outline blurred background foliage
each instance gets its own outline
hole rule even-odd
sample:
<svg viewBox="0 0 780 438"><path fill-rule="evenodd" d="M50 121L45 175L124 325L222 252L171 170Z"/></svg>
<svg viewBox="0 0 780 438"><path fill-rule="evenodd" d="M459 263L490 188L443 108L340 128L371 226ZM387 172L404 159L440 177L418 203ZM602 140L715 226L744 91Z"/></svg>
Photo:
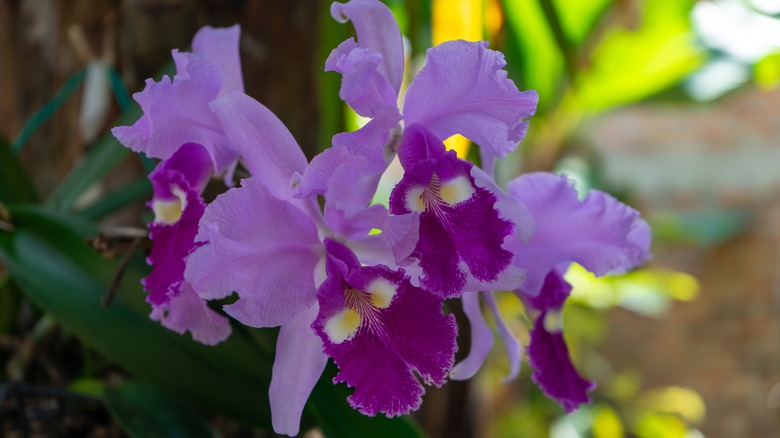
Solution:
<svg viewBox="0 0 780 438"><path fill-rule="evenodd" d="M142 208L152 191L145 174L155 163L131 154L106 133L109 125L132 123L140 114L128 91L140 90L144 76L170 74L165 55L172 47L184 47L201 24L227 25L240 20L244 30L241 47L248 92L280 115L310 157L328 145L333 134L365 123L338 99L339 75L320 73L328 52L349 35L350 29L331 20L327 1L278 4L271 2L106 1L90 8L81 2L1 0L0 4L2 115L0 138L0 401L0 432L9 436L109 436L268 436L270 428L267 395L276 332L236 326L230 340L216 347L203 347L150 321L139 280L147 274L144 225L151 215ZM539 91L539 108L521 148L498 167L500 183L524 172L543 170L569 174L584 195L590 189L605 190L630 203L638 199L631 186L607 177L608 153L589 140L587 127L621 107L643 104L702 108L747 89L773 94L780 80L780 5L766 0L579 0L388 0L407 42L407 82L424 63L425 49L448 39L487 40L506 55L508 72L519 88ZM527 365L516 382L502 381L508 367L499 346L474 380L431 390L415 419L363 418L346 405L347 389L329 384L335 370L329 368L307 406L303 422L310 435L343 436L641 437L697 437L708 423L704 397L681 381L665 386L648 386L641 370L614 364L601 350L609 336L609 315L621 309L653 320L661 328L669 308L707 294L697 279L661 262L628 274L597 279L575 264L566 275L575 288L563 314L567 342L582 374L598 382L593 403L568 416L531 383ZM645 208L645 215L653 226L656 249L675 245L691 248L712 248L743 234L755 219L749 209L711 208L700 210ZM515 335L526 344L532 319L515 296L499 295L499 306ZM44 79L26 78L24 65L13 63L31 49L36 62L54 72ZM476 148L460 137L446 141L463 156L476 159ZM41 23L57 23L53 35L41 36ZM466 354L467 337L465 333L460 354ZM151 44L144 32L156 35Z"/></svg>

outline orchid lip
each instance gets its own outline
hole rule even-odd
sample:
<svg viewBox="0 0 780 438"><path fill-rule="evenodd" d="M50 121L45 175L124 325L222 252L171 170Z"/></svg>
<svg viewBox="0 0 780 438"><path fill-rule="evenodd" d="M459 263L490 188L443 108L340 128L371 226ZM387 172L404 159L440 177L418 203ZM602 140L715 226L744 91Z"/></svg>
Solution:
<svg viewBox="0 0 780 438"><path fill-rule="evenodd" d="M319 314L311 326L323 342L324 352L334 360L340 370L333 383L344 382L356 390L348 398L349 404L365 415L373 416L380 412L390 417L408 413L420 406L425 385L442 385L452 365L457 345L455 339L457 332L454 317L442 311L442 299L421 288L413 286L404 270L395 270L383 265L363 265L354 252L343 244L328 238L324 243L327 253L327 278L318 289Z"/></svg>

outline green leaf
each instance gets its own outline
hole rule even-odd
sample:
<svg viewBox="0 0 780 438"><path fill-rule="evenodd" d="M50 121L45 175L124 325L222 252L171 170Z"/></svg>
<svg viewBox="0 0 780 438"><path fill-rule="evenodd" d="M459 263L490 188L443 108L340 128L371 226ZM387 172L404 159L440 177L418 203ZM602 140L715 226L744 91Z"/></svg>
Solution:
<svg viewBox="0 0 780 438"><path fill-rule="evenodd" d="M61 211L68 211L80 196L92 185L104 177L123 161L130 151L120 145L111 133L107 133L102 136L95 145L69 173L64 180L60 183L47 200L47 204ZM132 124L141 114L140 108L136 104L119 119L118 125Z"/></svg>
<svg viewBox="0 0 780 438"><path fill-rule="evenodd" d="M125 381L105 391L106 405L112 416L127 434L135 438L151 438L155 437L166 438L180 437L185 438L210 438L216 436L201 416L190 406L157 390L153 387L132 381Z"/></svg>
<svg viewBox="0 0 780 438"><path fill-rule="evenodd" d="M8 333L13 329L16 324L18 316L18 312L20 301L20 292L17 286L12 282L6 273L0 276L0 333Z"/></svg>
<svg viewBox="0 0 780 438"><path fill-rule="evenodd" d="M86 69L81 69L68 78L56 95L35 113L30 118L24 125L20 133L11 145L11 150L15 153L19 153L30 138L42 124L57 112L73 93L82 83L86 75Z"/></svg>
<svg viewBox="0 0 780 438"><path fill-rule="evenodd" d="M614 27L609 30L594 51L589 68L577 77L574 105L585 109L602 110L638 101L660 92L676 84L702 64L704 57L695 44L690 28L689 15L692 1L672 2L665 0L647 0L642 10L641 24L637 30Z"/></svg>
<svg viewBox="0 0 780 438"><path fill-rule="evenodd" d="M717 210L682 212L657 212L650 219L655 240L674 242L693 245L715 246L735 237L747 230L754 216L751 212L737 209L731 210Z"/></svg>
<svg viewBox="0 0 780 438"><path fill-rule="evenodd" d="M614 0L581 0L577 1L561 0L553 0L552 2L559 17L564 32L573 45L578 46L584 43L586 39L590 36L599 20L614 2Z"/></svg>
<svg viewBox="0 0 780 438"><path fill-rule="evenodd" d="M104 177L125 159L130 151L122 145L108 132L102 136L82 159L69 173L47 200L47 204L61 211L69 211L77 199L91 186ZM138 104L132 103L113 126L132 125L143 113ZM155 76L156 80L165 75L172 75L175 68L172 61ZM114 87L119 85L114 83Z"/></svg>
<svg viewBox="0 0 780 438"><path fill-rule="evenodd" d="M535 89L540 96L539 107L539 113L549 110L559 97L564 77L564 58L557 45L552 31L547 24L545 16L537 0L504 0L502 4L505 11L508 36L507 40L506 55L510 68L508 68L509 74L521 89Z"/></svg>
<svg viewBox="0 0 780 438"><path fill-rule="evenodd" d="M107 194L100 199L81 210L79 214L84 217L93 220L98 220L123 207L129 204L151 198L152 188L150 180L146 177L142 177L123 186L110 193Z"/></svg>
<svg viewBox="0 0 780 438"><path fill-rule="evenodd" d="M106 385L103 380L91 377L82 377L69 383L67 388L71 392L83 395L91 396L97 398L103 397Z"/></svg>
<svg viewBox="0 0 780 438"><path fill-rule="evenodd" d="M16 155L12 152L8 143L4 137L0 136L0 203L8 204L20 202L34 202L37 198L32 181Z"/></svg>
<svg viewBox="0 0 780 438"><path fill-rule="evenodd" d="M366 417L348 405L346 398L353 390L348 388L343 384L333 384L332 379L338 369L331 362L310 397L310 402L307 406L321 428L325 436L344 438L360 438L364 437L381 438L407 437L414 438L422 438L426 436L422 430L407 416L390 419L381 414L374 417Z"/></svg>
<svg viewBox="0 0 780 438"><path fill-rule="evenodd" d="M39 206L16 205L10 208L15 228L14 232L0 232L0 260L28 298L49 314L83 342L109 360L124 367L139 380L192 403L201 408L269 429L271 428L268 394L275 343L275 331L236 326L229 340L214 347L204 346L164 328L147 317L149 306L143 300L139 281L147 272L142 256L128 267L115 300L107 309L99 303L119 266L117 261L104 259L85 243L87 237L95 234L95 225L77 216L70 216ZM365 417L347 405L346 398L351 389L330 383L336 369L331 366L312 393L303 422L310 425L313 418L328 436L423 437L422 432L407 418Z"/></svg>
<svg viewBox="0 0 780 438"><path fill-rule="evenodd" d="M74 220L63 220L54 213L36 208L16 206L11 210L15 232L0 232L0 258L7 270L29 299L57 320L68 330L107 359L124 367L139 379L192 402L202 408L270 429L270 413L267 392L269 386L272 357L269 352L261 351L244 330L236 329L228 341L214 347L207 347L168 330L148 318L149 307L144 302L138 281L146 272L134 265L129 268L121 284L117 299L107 308L102 307L100 299L108 293L107 287L118 268L118 261L104 259L85 244L85 234L70 225Z"/></svg>

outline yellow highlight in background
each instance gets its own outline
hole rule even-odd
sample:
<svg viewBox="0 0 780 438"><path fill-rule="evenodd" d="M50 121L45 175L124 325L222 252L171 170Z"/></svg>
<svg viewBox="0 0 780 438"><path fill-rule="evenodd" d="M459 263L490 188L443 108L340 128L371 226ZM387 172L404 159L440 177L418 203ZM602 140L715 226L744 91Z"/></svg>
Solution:
<svg viewBox="0 0 780 438"><path fill-rule="evenodd" d="M501 24L501 15L497 0L432 0L432 36L433 44L437 45L445 41L461 39L471 41L480 41L484 39L484 32L485 28L492 36L499 31ZM448 150L455 150L459 158L465 159L470 149L470 141L461 135L457 134L447 139L444 143Z"/></svg>
<svg viewBox="0 0 780 438"><path fill-rule="evenodd" d="M624 430L623 425L619 417L613 409L607 405L602 404L596 407L593 417L593 434L594 438L624 438Z"/></svg>
<svg viewBox="0 0 780 438"><path fill-rule="evenodd" d="M705 403L700 395L691 389L676 386L674 387L656 388L648 390L641 394L637 403L639 407L649 410L659 412L677 415L681 417L690 423L697 424L704 419L706 411Z"/></svg>
<svg viewBox="0 0 780 438"><path fill-rule="evenodd" d="M617 304L622 300L635 293L645 293L656 294L680 301L693 301L697 296L700 288L698 280L694 277L686 273L659 269L642 269L618 276L609 276L598 278L577 264L573 264L564 276L573 287L572 295L595 307L603 308L612 306Z"/></svg>
<svg viewBox="0 0 780 438"><path fill-rule="evenodd" d="M445 41L460 39L471 41L479 41L483 39L484 0L432 0L432 36L433 44L437 45Z"/></svg>

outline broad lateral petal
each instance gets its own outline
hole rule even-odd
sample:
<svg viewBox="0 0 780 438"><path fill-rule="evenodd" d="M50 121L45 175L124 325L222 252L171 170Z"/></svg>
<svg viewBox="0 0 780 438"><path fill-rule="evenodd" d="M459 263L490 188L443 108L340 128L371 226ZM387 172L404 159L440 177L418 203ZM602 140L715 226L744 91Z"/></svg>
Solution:
<svg viewBox="0 0 780 438"><path fill-rule="evenodd" d="M206 242L189 256L185 276L202 298L220 298L237 291L240 300L224 309L247 326L274 326L282 324L313 304L316 299L313 274L322 252L317 230L311 218L291 203L272 196L261 181L254 178L242 180L242 187L230 189L209 205L201 220L196 241Z"/></svg>
<svg viewBox="0 0 780 438"><path fill-rule="evenodd" d="M611 273L624 273L629 270L646 262L653 256L649 251L652 239L652 232L649 225L646 221L640 219L635 221L633 226L628 234L625 250L628 261L622 266L615 268Z"/></svg>
<svg viewBox="0 0 780 438"><path fill-rule="evenodd" d="M445 139L456 133L462 134L502 158L506 157L524 137L528 126L526 119L535 113L538 97L535 91L520 92L503 69L506 64L502 53L487 49L487 42L476 43L459 40L445 42L427 51L427 62L410 85L406 95L403 112L407 124L419 123L429 129L439 138Z"/></svg>
<svg viewBox="0 0 780 438"><path fill-rule="evenodd" d="M649 228L636 211L603 192L592 190L584 200L579 200L570 180L563 176L545 173L534 173L521 176L509 183L509 191L524 204L535 218L536 230L530 240L517 253L514 264L527 269L527 275L521 290L532 296L538 293L546 276L557 264L565 262L577 262L595 275L601 276L611 272L623 272L634 267L648 258Z"/></svg>
<svg viewBox="0 0 780 438"><path fill-rule="evenodd" d="M450 374L450 378L454 380L467 380L474 376L483 364L493 345L493 334L490 328L485 321L479 303L479 297L482 292L467 292L462 295L463 310L467 317L470 324L471 344L468 356L460 362L454 366Z"/></svg>
<svg viewBox="0 0 780 438"><path fill-rule="evenodd" d="M269 392L273 428L276 433L295 436L299 433L301 415L307 400L327 364L328 357L323 353L322 340L310 329L320 307L316 304L302 312L292 320L282 326L277 341L276 355L272 371L272 376Z"/></svg>
<svg viewBox="0 0 780 438"><path fill-rule="evenodd" d="M185 331L190 331L193 339L206 345L215 345L227 339L231 332L229 320L210 309L204 300L200 299L188 283L184 282L181 287L181 293L173 298L164 306L155 308L150 315L151 319L158 320L165 327L182 335Z"/></svg>
<svg viewBox="0 0 780 438"><path fill-rule="evenodd" d="M261 181L275 197L285 200L292 200L293 192L290 181L295 173L303 174L307 165L307 161L302 151L289 131L273 113L254 99L242 93L234 92L219 98L211 104L227 136L235 146L238 153L242 156L247 167L257 181Z"/></svg>
<svg viewBox="0 0 780 438"><path fill-rule="evenodd" d="M520 370L522 355L522 346L512 333L502 317L495 299L491 292L485 294L486 300L494 315L498 332L503 341L509 362L510 366L510 370L504 381L507 382L516 378Z"/></svg>
<svg viewBox="0 0 780 438"><path fill-rule="evenodd" d="M382 61L377 69L392 86L397 96L403 79L404 61L404 53L402 39L399 27L392 13L388 7L376 0L352 0L344 4L336 2L332 3L330 11L333 18L342 23L350 20L355 28L360 47L368 49L381 55Z"/></svg>
<svg viewBox="0 0 780 438"><path fill-rule="evenodd" d="M457 329L452 315L444 315L441 310L442 300L424 290L413 287L402 271L393 271L384 266L361 267L348 261L342 265L348 267L346 277L336 278L343 272L329 268L329 278L318 290L320 311L312 327L322 340L326 354L333 357L340 370L333 382L345 382L356 390L347 400L363 414L371 416L381 412L390 417L407 413L419 407L424 389L420 379L426 384L442 385L451 366L457 346L455 339ZM332 247L343 246L330 240L328 263L332 264L339 257Z"/></svg>
<svg viewBox="0 0 780 438"><path fill-rule="evenodd" d="M165 75L158 83L148 79L144 90L134 95L134 99L138 102L144 113L133 126L122 126L113 128L112 133L123 145L137 152L142 152L153 158L167 159L184 143L197 143L203 145L212 157L215 172L220 172L229 166L237 157L224 133L218 120L207 104L216 97L222 83L222 74L215 66L196 55L185 56L174 51L174 57L186 72L180 72L171 79Z"/></svg>
<svg viewBox="0 0 780 438"><path fill-rule="evenodd" d="M208 60L219 68L223 76L223 82L218 95L222 95L232 91L244 91L239 51L240 28L238 24L225 28L217 28L206 26L200 29L193 38L192 46L193 52Z"/></svg>
<svg viewBox="0 0 780 438"><path fill-rule="evenodd" d="M151 157L165 159L170 157L184 143L198 143L204 145L214 157L215 170L219 171L227 167L236 157L234 153L229 159L222 156L226 154L215 152L229 150L230 144L222 130L216 117L208 108L208 103L214 96L206 95L198 85L179 76L174 77L172 82L166 75L158 83L148 79L145 90L133 95L145 113L131 126L118 126L110 130L120 143L136 152L142 152Z"/></svg>

